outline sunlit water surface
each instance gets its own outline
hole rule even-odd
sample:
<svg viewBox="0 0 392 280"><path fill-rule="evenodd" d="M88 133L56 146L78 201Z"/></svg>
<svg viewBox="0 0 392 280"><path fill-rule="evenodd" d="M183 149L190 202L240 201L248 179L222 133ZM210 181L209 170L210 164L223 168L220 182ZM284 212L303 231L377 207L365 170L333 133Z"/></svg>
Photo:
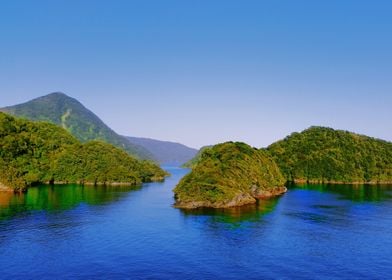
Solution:
<svg viewBox="0 0 392 280"><path fill-rule="evenodd" d="M0 193L0 279L215 279L316 279L371 279L390 279L392 272L392 186L332 186L308 185L292 187L281 197L260 202L256 205L224 210L203 210L185 211L173 208L173 187L188 170L176 168L167 168L172 175L163 183L153 183L138 187L97 187L73 185L61 186L43 186L29 189L28 193L19 195Z"/></svg>

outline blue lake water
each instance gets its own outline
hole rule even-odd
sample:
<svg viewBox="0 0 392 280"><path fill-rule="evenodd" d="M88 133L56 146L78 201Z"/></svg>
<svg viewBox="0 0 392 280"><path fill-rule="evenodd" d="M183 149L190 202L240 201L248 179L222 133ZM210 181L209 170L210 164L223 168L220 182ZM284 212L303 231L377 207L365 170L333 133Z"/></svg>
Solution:
<svg viewBox="0 0 392 280"><path fill-rule="evenodd" d="M185 211L173 208L173 187L188 170L176 168L167 168L172 175L163 183L146 184L142 187L97 187L73 185L61 186L44 186L30 189L27 194L19 195L0 193L0 279L7 279L267 279L390 279L392 274L392 186L333 186L307 185L291 187L285 195L249 206L223 210L203 210Z"/></svg>

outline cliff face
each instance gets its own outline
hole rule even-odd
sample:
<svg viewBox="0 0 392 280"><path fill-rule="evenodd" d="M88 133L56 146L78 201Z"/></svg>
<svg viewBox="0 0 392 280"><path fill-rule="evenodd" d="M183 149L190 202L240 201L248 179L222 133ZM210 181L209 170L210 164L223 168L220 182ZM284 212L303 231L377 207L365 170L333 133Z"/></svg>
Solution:
<svg viewBox="0 0 392 280"><path fill-rule="evenodd" d="M181 208L189 208L206 207L223 208L255 203L257 198L263 198L281 194L287 191L284 185L285 181L274 161L269 156L265 151L261 151L242 143L227 142L212 147L203 153L198 163L191 172L181 180L174 190L176 201L175 206Z"/></svg>

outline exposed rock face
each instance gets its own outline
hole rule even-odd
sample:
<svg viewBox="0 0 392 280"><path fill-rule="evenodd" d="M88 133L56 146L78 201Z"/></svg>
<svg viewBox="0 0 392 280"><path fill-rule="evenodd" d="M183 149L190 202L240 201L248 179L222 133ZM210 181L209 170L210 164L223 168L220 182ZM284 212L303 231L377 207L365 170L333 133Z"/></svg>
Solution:
<svg viewBox="0 0 392 280"><path fill-rule="evenodd" d="M267 198L280 195L285 193L286 191L287 193L287 188L283 186L284 187L278 187L272 188L268 190L261 190L257 189L253 192L252 193L253 197L259 198L259 199L263 198Z"/></svg>
<svg viewBox="0 0 392 280"><path fill-rule="evenodd" d="M14 189L7 186L0 182L0 192L14 192Z"/></svg>
<svg viewBox="0 0 392 280"><path fill-rule="evenodd" d="M267 191L257 191L254 195L250 195L246 193L242 193L236 196L232 199L227 201L216 202L204 201L182 201L177 198L175 205L176 208L191 209L203 207L214 208L223 208L236 207L256 203L256 199L264 199L272 197L281 195L288 191L286 187L278 187Z"/></svg>
<svg viewBox="0 0 392 280"><path fill-rule="evenodd" d="M244 205L254 203L259 199L279 195L287 191L284 185L285 181L274 161L270 158L266 152L255 149L243 143L238 143L229 142L217 145L204 152L198 163L190 173L182 179L174 190L176 200L175 207L182 208L196 208L201 207L224 208Z"/></svg>
<svg viewBox="0 0 392 280"><path fill-rule="evenodd" d="M256 199L250 195L246 193L240 193L240 194L236 196L230 200L225 200L217 202L205 201L182 201L179 199L176 200L175 207L180 208L190 209L202 207L217 208L223 208L239 206L255 203Z"/></svg>

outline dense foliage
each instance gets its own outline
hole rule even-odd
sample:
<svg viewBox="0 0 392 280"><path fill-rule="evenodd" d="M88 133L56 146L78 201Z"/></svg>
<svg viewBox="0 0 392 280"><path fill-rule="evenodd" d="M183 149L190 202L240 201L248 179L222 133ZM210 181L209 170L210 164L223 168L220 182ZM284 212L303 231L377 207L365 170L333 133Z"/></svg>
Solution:
<svg viewBox="0 0 392 280"><path fill-rule="evenodd" d="M154 164L150 162L138 160L130 156L125 152L107 143L96 141L88 142L83 144L65 130L52 124L44 122L34 122L18 119L0 112L0 182L4 185L20 190L32 184L42 182L62 182L103 183L125 183L136 184L153 180L161 180L166 175L164 171Z"/></svg>
<svg viewBox="0 0 392 280"><path fill-rule="evenodd" d="M194 157L189 160L182 165L182 167L187 168L194 168L201 159L202 157L203 152L204 152L213 146L205 146L199 149L199 150Z"/></svg>
<svg viewBox="0 0 392 280"><path fill-rule="evenodd" d="M267 149L275 159L278 165L288 181L331 182L392 182L392 143L385 141L345 131L337 130L321 127L312 127L300 133L294 133L282 140L270 145Z"/></svg>
<svg viewBox="0 0 392 280"><path fill-rule="evenodd" d="M270 157L265 151L255 149L243 143L235 142L226 142L228 143L219 144L205 150L201 155L199 162L194 167L192 171L181 180L174 190L177 201L177 206L182 207L197 207L201 206L218 207L222 207L240 205L244 202L248 203L257 201L253 198L263 195L266 191L272 191L276 188L284 186L285 181L274 161Z"/></svg>
<svg viewBox="0 0 392 280"><path fill-rule="evenodd" d="M79 102L75 99L68 96L62 93L57 92L30 101L25 103L0 109L0 111L19 117L25 118L29 120L38 121L45 121L50 122L62 127L68 131L78 139L83 142L94 140L101 140L125 150L130 154L142 159L153 159L152 154L146 149L139 145L131 143L126 137L118 135L104 123L93 113L86 108Z"/></svg>

